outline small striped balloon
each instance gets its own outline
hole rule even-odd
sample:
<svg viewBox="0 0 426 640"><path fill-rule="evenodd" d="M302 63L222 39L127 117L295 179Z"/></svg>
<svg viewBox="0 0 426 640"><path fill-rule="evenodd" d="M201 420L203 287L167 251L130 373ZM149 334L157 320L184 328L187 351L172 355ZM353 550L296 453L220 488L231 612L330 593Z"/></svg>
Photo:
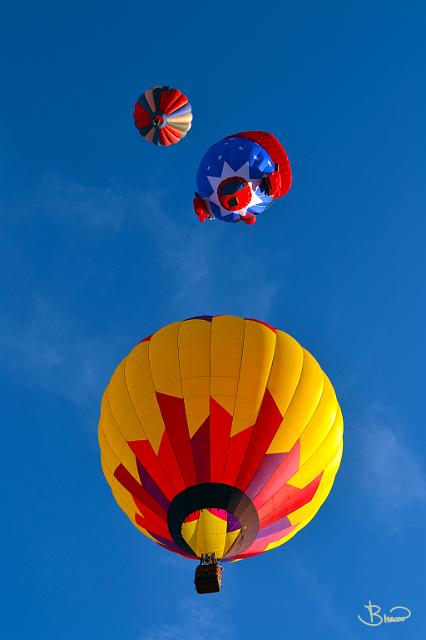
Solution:
<svg viewBox="0 0 426 640"><path fill-rule="evenodd" d="M156 145L169 146L178 142L185 136L191 127L192 121L192 110L187 98L180 90L166 86L157 86L147 90L139 96L134 109L134 121L139 133L148 141Z"/></svg>

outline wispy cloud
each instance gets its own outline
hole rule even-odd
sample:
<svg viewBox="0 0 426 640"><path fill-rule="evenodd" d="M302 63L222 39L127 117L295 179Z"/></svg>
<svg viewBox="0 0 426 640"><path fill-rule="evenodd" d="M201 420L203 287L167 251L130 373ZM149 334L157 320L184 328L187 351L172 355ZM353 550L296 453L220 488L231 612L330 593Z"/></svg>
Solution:
<svg viewBox="0 0 426 640"><path fill-rule="evenodd" d="M268 317L274 305L274 300L282 285L282 276L278 277L260 252L251 243L256 230L240 225L236 228L216 221L205 223L202 227L191 212L192 205L190 194L186 203L177 204L168 192L149 189L136 190L78 184L54 175L46 175L34 197L38 207L53 224L72 225L83 233L100 235L100 242L105 234L114 234L131 229L142 234L141 240L149 242L159 259L164 276L172 288L171 305L183 313L196 304L202 312L211 311L226 312L230 305L237 310L250 309L250 313L264 319ZM212 300L216 307L212 310Z"/></svg>
<svg viewBox="0 0 426 640"><path fill-rule="evenodd" d="M75 182L65 180L54 174L47 174L41 182L33 197L35 202L43 214L56 224L75 226L87 231L96 233L107 231L117 233L124 222L126 206L125 198L116 190L92 185L85 185Z"/></svg>
<svg viewBox="0 0 426 640"><path fill-rule="evenodd" d="M60 395L75 404L83 407L90 404L95 398L99 397L108 367L106 361L108 357L101 340L91 333L86 332L72 316L66 314L64 310L54 306L50 300L34 294L26 302L26 307L21 309L20 317L4 312L0 315L0 350L4 367L19 376L21 386L35 386Z"/></svg>
<svg viewBox="0 0 426 640"><path fill-rule="evenodd" d="M78 184L55 175L47 175L36 190L17 206L22 228L42 230L61 228L45 241L48 249L54 243L58 262L54 276L54 284L47 282L49 271L40 274L37 255L40 250L38 242L22 244L14 238L2 238L2 277L0 293L5 302L0 309L0 351L4 366L20 375L23 384L31 384L58 394L77 404L88 404L98 398L107 379L117 362L117 345L129 348L124 337L128 328L112 322L104 324L99 336L91 316L90 305L81 304L93 287L99 292L98 301L102 304L108 294L107 287L99 289L99 284L105 282L105 267L112 279L117 268L99 260L91 248L104 245L106 237L126 234L126 242L136 244L132 248L135 260L132 266L136 274L145 272L147 259L156 261L162 271L160 279L163 296L159 296L157 305L165 296L168 316L175 319L206 313L237 313L267 320L281 285L258 255L246 247L253 229L237 229L217 222L201 225L186 207L172 208L173 200L168 193ZM82 241L83 255L78 254L79 237ZM61 231L71 228L74 232L71 237ZM84 245L84 238L90 238L90 245ZM135 312L129 308L129 318Z"/></svg>
<svg viewBox="0 0 426 640"><path fill-rule="evenodd" d="M426 472L422 466L417 453L408 444L402 428L397 423L395 419L389 416L389 412L377 405L370 408L370 414L362 428L362 438L358 439L361 444L361 476L364 490L368 495L370 504L374 504L374 515L379 519L381 523L385 522L389 531L400 532L411 520L417 506L423 514L426 501Z"/></svg>
<svg viewBox="0 0 426 640"><path fill-rule="evenodd" d="M145 630L138 636L137 640L186 640L191 637L200 640L210 640L213 634L217 640L234 640L235 632L226 607L221 600L212 596L207 600L194 596L194 598L185 600L179 605L177 612L177 618L175 622L155 626ZM212 626L214 620L214 632Z"/></svg>
<svg viewBox="0 0 426 640"><path fill-rule="evenodd" d="M215 221L207 222L202 227L191 213L189 198L187 210L182 207L173 210L164 203L167 198L164 193L130 193L127 198L128 208L128 219L130 223L138 222L150 238L161 256L162 268L169 276L173 282L173 295L172 304L178 309L187 309L189 305L196 301L202 313L212 309L213 299L216 312L225 312L231 304L235 308L250 308L252 314L264 318L268 316L273 306L275 297L281 286L281 282L265 261L261 252L249 250L247 243L254 229L238 228ZM232 243L228 239L231 233L235 233Z"/></svg>
<svg viewBox="0 0 426 640"><path fill-rule="evenodd" d="M331 589L324 580L319 577L312 567L308 567L298 554L292 551L289 556L294 574L298 582L302 585L307 598L311 600L317 610L317 615L329 626L333 633L333 638L349 639L353 637L349 629L350 621L344 617L340 610L341 606L337 601Z"/></svg>

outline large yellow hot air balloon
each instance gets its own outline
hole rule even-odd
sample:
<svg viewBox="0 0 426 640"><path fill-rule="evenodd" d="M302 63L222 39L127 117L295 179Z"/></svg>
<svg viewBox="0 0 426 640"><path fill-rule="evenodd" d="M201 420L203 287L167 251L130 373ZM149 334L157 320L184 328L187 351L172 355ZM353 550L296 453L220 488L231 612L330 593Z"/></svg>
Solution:
<svg viewBox="0 0 426 640"><path fill-rule="evenodd" d="M223 315L198 317L168 325L137 344L115 371L104 393L99 428L102 467L115 499L134 525L149 538L169 550L212 565L215 572L220 573L215 562L247 558L279 546L286 542L312 519L328 495L341 460L343 444L343 426L342 415L332 385L314 358L289 335L256 320Z"/></svg>

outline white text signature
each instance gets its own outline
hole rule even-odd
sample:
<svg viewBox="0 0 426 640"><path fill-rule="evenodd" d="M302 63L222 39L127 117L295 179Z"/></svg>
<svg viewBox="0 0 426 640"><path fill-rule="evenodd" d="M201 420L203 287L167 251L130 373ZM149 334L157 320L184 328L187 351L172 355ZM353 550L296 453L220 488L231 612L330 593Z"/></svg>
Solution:
<svg viewBox="0 0 426 640"><path fill-rule="evenodd" d="M381 607L370 602L363 607L368 610L369 616L364 616L370 619L367 620L363 618L358 614L357 617L363 624L374 627L379 626L385 623L394 623L405 622L411 615L411 610L404 606L400 605L393 606L389 611L389 614L381 613Z"/></svg>

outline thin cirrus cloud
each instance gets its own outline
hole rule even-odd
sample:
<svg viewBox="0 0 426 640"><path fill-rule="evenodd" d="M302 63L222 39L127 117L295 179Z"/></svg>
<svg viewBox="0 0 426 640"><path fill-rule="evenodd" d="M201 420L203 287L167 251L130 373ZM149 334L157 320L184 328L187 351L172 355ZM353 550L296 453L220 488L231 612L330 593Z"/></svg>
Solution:
<svg viewBox="0 0 426 640"><path fill-rule="evenodd" d="M141 271L145 268L146 252L158 262L161 270L160 287L166 292L164 308L168 318L177 319L207 313L234 313L268 319L281 284L269 274L261 256L251 256L248 275L244 234L228 248L226 241L231 230L226 225L204 228L185 212L172 212L167 205L167 194L116 189L75 183L53 175L46 175L36 190L27 196L27 202L20 202L17 214L24 217L29 230L33 224L38 229L44 225L60 226L61 230L52 240L69 255L74 256L73 244L76 239L61 231L71 227L83 243L87 237L99 247L104 246L106 236L126 233L137 237L127 239L142 249L134 252L137 258L132 268ZM113 323L98 337L90 317L83 311L76 317L73 311L87 290L79 288L79 283L87 277L87 268L95 274L90 285L95 286L104 272L104 263L98 264L88 248L85 261L78 254L73 269L58 268L54 288L43 283L50 275L38 273L35 267L33 247L3 237L2 252L11 256L5 265L6 274L0 287L7 302L0 310L0 350L6 367L20 375L22 382L59 394L78 405L90 404L101 392L119 354L128 348L125 338L127 326L117 326L114 335ZM142 312L134 309L129 312L129 324L133 314ZM9 283L17 281L20 286L11 288Z"/></svg>
<svg viewBox="0 0 426 640"><path fill-rule="evenodd" d="M352 636L349 628L347 619L339 611L339 607L335 597L331 589L322 578L320 578L314 569L306 564L297 552L291 551L288 556L295 579L302 585L306 596L313 602L318 614L333 633L333 638L338 638L344 640L349 640Z"/></svg>
<svg viewBox="0 0 426 640"><path fill-rule="evenodd" d="M100 340L84 331L81 327L76 327L73 319L54 306L51 301L39 296L29 296L25 307L19 315L0 313L0 351L4 365L12 373L19 377L21 385L39 388L49 393L56 393L74 404L81 406L89 405L99 395L105 380L105 372L111 368L106 361L108 357Z"/></svg>
<svg viewBox="0 0 426 640"><path fill-rule="evenodd" d="M83 185L77 182L67 181L54 174L46 174L33 195L37 207L50 221L59 225L70 225L75 226L86 232L95 233L103 233L107 232L118 233L125 219L125 200L121 194L114 189L89 185Z"/></svg>
<svg viewBox="0 0 426 640"><path fill-rule="evenodd" d="M150 240L158 255L165 278L170 281L172 294L169 304L185 316L198 306L198 313L206 313L206 309L212 311L212 300L217 312L226 312L231 308L232 312L253 315L263 318L268 317L274 305L274 297L280 289L280 282L274 277L262 252L248 252L244 237L236 237L230 246L229 233L238 231L220 223L206 222L203 228L195 217L182 210L172 210L166 204L167 194L144 192L126 195L128 224L139 224ZM248 233L253 230L242 229Z"/></svg>
<svg viewBox="0 0 426 640"><path fill-rule="evenodd" d="M281 282L275 277L268 263L268 256L259 251L248 251L244 234L234 235L232 246L229 246L229 233L237 231L229 226L207 222L202 233L198 221L183 208L171 206L169 194L147 190L133 190L80 184L62 179L57 176L46 175L38 189L36 198L40 208L52 223L73 226L82 233L99 236L99 243L105 235L114 235L131 230L140 235L141 249L138 262L134 264L134 269L143 268L147 248L159 260L163 274L163 280L168 284L170 291L170 305L183 314L198 306L198 313L211 309L213 299L217 313L227 311L229 307L244 314L244 310L261 318L268 318L274 305L274 299L281 287ZM243 228L247 235L254 232Z"/></svg>
<svg viewBox="0 0 426 640"><path fill-rule="evenodd" d="M413 513L423 513L426 501L426 474L420 463L417 454L407 442L407 438L402 427L388 409L376 405L370 408L369 416L362 426L358 442L360 443L359 460L362 471L360 475L363 490L368 496L366 503L371 505L373 516L380 524L386 523L386 530L391 533L399 533L410 524Z"/></svg>
<svg viewBox="0 0 426 640"><path fill-rule="evenodd" d="M177 613L176 622L169 624L162 624L146 629L138 636L137 640L187 640L187 638L195 638L198 640L210 640L213 634L217 640L234 640L236 637L234 628L228 611L225 603L219 600L206 602L198 598L184 600L179 606Z"/></svg>

